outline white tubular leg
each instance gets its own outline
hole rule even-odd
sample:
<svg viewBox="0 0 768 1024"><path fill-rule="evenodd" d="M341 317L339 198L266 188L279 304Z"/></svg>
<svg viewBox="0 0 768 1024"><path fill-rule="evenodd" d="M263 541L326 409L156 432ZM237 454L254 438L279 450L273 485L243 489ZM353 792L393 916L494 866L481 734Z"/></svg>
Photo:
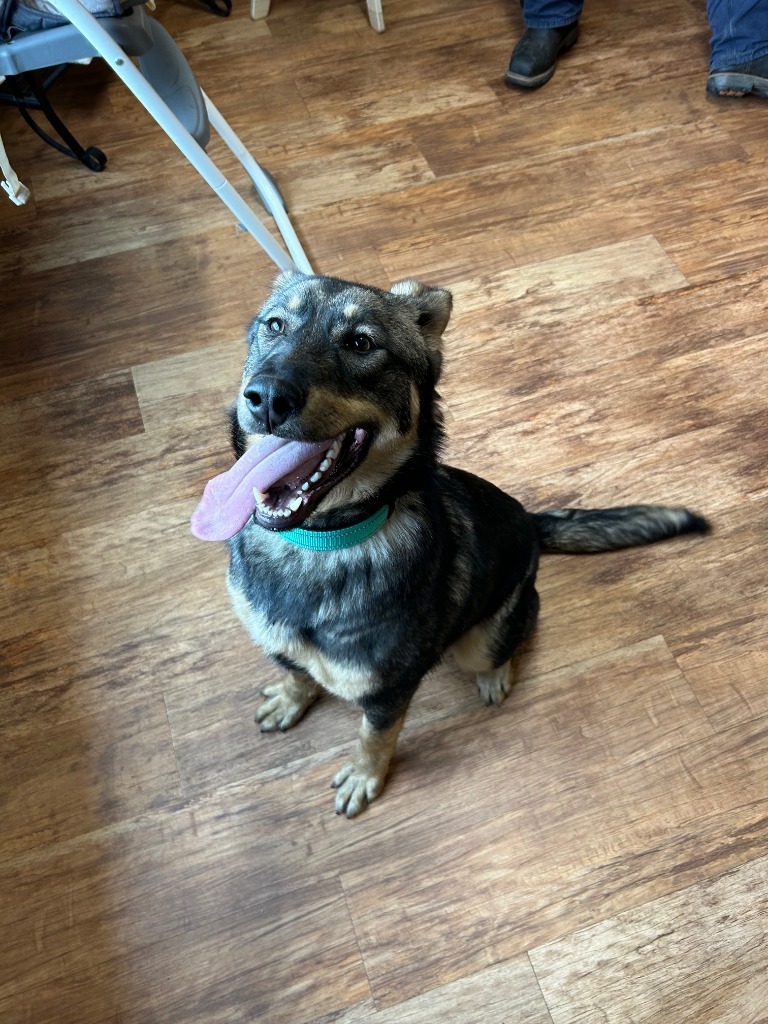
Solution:
<svg viewBox="0 0 768 1024"><path fill-rule="evenodd" d="M107 62L128 88L151 115L230 210L238 221L245 227L272 260L282 269L294 269L294 264L287 252L277 243L245 201L240 196L135 66L130 59L78 0L50 0L53 4L83 35Z"/></svg>
<svg viewBox="0 0 768 1024"><path fill-rule="evenodd" d="M0 173L3 179L0 183L0 185L14 204L18 206L25 204L30 195L30 191L27 186L20 182L8 159L1 136L0 137Z"/></svg>
<svg viewBox="0 0 768 1024"><path fill-rule="evenodd" d="M384 18L382 4L382 0L367 0L367 7L370 24L377 32L383 32L385 28Z"/></svg>
<svg viewBox="0 0 768 1024"><path fill-rule="evenodd" d="M269 13L271 4L271 0L251 0L251 18L257 20L265 18Z"/></svg>
<svg viewBox="0 0 768 1024"><path fill-rule="evenodd" d="M280 195L270 178L246 148L240 139L212 102L204 90L201 90L211 125L243 166L263 200L268 211L273 218L298 269L302 272L312 274L313 270L287 215Z"/></svg>

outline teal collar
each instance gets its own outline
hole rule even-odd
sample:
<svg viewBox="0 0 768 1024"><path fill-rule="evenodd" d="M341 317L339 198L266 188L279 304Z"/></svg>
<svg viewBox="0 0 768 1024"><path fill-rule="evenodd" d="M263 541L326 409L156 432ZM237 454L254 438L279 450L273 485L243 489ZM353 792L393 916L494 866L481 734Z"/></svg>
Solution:
<svg viewBox="0 0 768 1024"><path fill-rule="evenodd" d="M356 546L373 535L386 521L390 514L390 506L384 506L371 516L361 522L347 528L328 530L309 530L297 528L277 532L277 536L299 547L316 551L336 551Z"/></svg>

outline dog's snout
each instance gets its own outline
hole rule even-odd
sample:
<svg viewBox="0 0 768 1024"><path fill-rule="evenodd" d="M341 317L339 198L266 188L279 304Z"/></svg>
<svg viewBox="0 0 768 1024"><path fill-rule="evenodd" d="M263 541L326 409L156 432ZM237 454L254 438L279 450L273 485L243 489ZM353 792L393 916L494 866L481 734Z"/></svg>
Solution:
<svg viewBox="0 0 768 1024"><path fill-rule="evenodd" d="M299 388L294 384L284 379L263 375L251 378L243 392L248 410L265 432L270 433L287 421L289 417L300 410L304 403L304 398Z"/></svg>

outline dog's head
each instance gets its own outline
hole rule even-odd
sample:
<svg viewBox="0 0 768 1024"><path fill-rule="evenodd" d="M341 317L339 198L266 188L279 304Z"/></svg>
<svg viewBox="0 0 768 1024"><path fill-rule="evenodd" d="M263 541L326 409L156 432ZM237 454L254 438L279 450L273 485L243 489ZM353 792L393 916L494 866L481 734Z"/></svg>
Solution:
<svg viewBox="0 0 768 1024"><path fill-rule="evenodd" d="M424 445L432 442L434 389L440 373L442 336L451 312L450 292L408 280L395 284L391 291L291 271L282 273L248 333L248 351L242 385L234 414L234 436L239 455L249 448L264 454L255 494L257 522L271 530L296 527L322 505L323 511L370 498Z"/></svg>

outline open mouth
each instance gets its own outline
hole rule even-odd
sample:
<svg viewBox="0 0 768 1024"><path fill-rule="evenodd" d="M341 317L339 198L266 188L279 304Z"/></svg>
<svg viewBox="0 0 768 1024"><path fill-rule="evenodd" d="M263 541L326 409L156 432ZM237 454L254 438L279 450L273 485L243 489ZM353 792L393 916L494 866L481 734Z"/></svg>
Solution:
<svg viewBox="0 0 768 1024"><path fill-rule="evenodd" d="M292 529L302 523L328 492L355 469L367 455L371 440L370 432L358 427L344 432L333 439L317 442L293 441L267 434L249 448L230 470L209 481L191 520L192 533L202 540L226 540L238 533L252 516L261 526L273 531Z"/></svg>
<svg viewBox="0 0 768 1024"><path fill-rule="evenodd" d="M258 523L268 529L278 531L296 527L312 512L324 495L352 472L364 458L370 443L370 435L361 428L353 428L332 440L318 443L283 442L260 463L261 473L255 475L256 482L252 492L255 504L254 515ZM283 440L270 435L268 447Z"/></svg>

